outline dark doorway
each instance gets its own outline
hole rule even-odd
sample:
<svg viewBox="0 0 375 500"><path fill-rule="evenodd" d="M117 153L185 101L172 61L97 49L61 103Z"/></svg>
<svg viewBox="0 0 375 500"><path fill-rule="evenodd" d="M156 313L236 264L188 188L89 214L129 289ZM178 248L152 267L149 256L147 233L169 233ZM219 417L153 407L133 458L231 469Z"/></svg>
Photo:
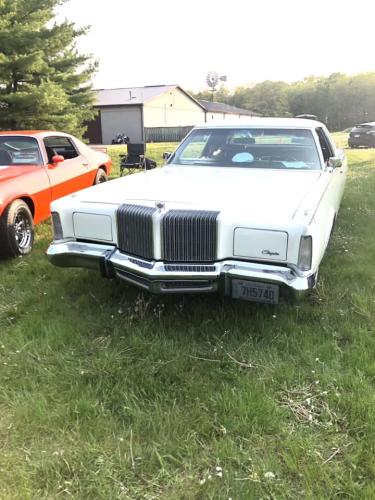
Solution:
<svg viewBox="0 0 375 500"><path fill-rule="evenodd" d="M89 140L90 144L102 144L102 136L101 117L101 113L99 109L96 118L87 123L86 122L87 130L84 135L84 138Z"/></svg>

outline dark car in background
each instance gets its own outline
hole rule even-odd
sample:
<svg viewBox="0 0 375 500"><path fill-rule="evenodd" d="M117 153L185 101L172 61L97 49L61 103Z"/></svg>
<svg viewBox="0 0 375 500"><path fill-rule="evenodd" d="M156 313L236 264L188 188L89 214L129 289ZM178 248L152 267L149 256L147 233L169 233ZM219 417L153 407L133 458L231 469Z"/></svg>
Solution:
<svg viewBox="0 0 375 500"><path fill-rule="evenodd" d="M355 148L363 146L366 147L375 147L375 122L371 122L367 123L359 124L352 128L350 132L348 140L348 144L350 148Z"/></svg>

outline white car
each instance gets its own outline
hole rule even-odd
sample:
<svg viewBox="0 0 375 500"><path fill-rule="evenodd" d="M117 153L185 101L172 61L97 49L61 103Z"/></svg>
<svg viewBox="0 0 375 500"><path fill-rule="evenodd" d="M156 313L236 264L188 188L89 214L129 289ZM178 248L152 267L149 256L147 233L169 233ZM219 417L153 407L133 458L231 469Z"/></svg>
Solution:
<svg viewBox="0 0 375 500"><path fill-rule="evenodd" d="M220 291L232 297L277 304L280 291L289 289L298 295L313 288L316 284L319 268L334 226L344 188L347 166L343 152L337 149L324 124L312 120L263 118L223 125L205 125L194 128L161 168L128 176L87 189L52 203L54 239L46 254L54 265L95 268L108 278L117 277L153 293L202 292Z"/></svg>

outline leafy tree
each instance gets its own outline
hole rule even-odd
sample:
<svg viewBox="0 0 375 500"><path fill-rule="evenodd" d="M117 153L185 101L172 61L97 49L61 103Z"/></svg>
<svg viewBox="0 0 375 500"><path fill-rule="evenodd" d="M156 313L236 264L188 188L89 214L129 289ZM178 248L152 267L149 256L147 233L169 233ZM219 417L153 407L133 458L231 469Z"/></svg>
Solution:
<svg viewBox="0 0 375 500"><path fill-rule="evenodd" d="M90 56L78 54L75 43L76 39L87 32L88 28L76 29L73 24L67 21L60 23L53 22L56 7L62 4L67 0L0 0L0 129L56 129L80 135L84 132L83 123L93 118L95 114L93 107L93 95L90 84L90 79L98 64Z"/></svg>
<svg viewBox="0 0 375 500"><path fill-rule="evenodd" d="M203 91L195 92L193 91L189 91L189 94L193 96L195 99L200 100L207 100L211 101L212 97L212 92L209 90L205 90Z"/></svg>
<svg viewBox="0 0 375 500"><path fill-rule="evenodd" d="M265 116L273 117L274 116L290 116L287 90L288 86L285 82L273 81L264 81L252 87L245 88L241 87L237 88L233 96L232 104L238 107L255 111Z"/></svg>
<svg viewBox="0 0 375 500"><path fill-rule="evenodd" d="M216 102L231 104L232 97L229 91L225 85L221 85L219 89L214 93L213 100ZM196 99L199 100L203 100L212 101L212 90L205 90L196 93L192 92L188 92Z"/></svg>
<svg viewBox="0 0 375 500"><path fill-rule="evenodd" d="M289 89L289 100L290 110L293 115L308 113L317 115L318 119L326 123L331 130L342 130L352 126L359 122L375 120L375 73L364 73L353 76L348 76L338 73L334 73L327 77L310 77L302 81L292 84Z"/></svg>

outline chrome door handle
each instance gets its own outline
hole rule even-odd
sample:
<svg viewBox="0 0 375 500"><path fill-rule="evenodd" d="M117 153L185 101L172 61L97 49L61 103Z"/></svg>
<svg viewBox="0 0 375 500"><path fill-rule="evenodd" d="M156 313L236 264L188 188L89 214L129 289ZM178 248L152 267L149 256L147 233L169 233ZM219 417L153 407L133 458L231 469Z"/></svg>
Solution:
<svg viewBox="0 0 375 500"><path fill-rule="evenodd" d="M82 162L82 166L87 167L89 166L89 163L84 162L83 164Z"/></svg>

